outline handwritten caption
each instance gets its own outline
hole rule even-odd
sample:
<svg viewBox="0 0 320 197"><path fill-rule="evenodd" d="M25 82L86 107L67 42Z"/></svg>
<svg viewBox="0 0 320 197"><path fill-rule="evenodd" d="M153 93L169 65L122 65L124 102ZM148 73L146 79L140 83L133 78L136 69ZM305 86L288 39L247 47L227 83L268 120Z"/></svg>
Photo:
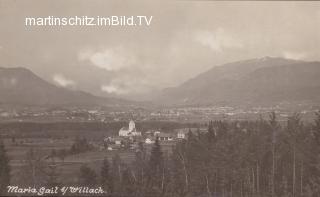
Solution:
<svg viewBox="0 0 320 197"><path fill-rule="evenodd" d="M59 186L53 187L41 187L37 188L33 187L27 187L25 188L17 186L8 186L7 189L8 194L29 194L41 196L44 195L58 195L77 194L97 195L100 194L106 194L106 192L100 187L95 188L76 186L67 186L57 187Z"/></svg>

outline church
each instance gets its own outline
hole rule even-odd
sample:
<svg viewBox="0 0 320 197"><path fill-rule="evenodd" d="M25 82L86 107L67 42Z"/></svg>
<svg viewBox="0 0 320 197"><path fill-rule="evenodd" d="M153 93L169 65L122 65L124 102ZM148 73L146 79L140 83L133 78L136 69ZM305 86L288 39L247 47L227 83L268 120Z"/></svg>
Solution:
<svg viewBox="0 0 320 197"><path fill-rule="evenodd" d="M119 131L119 136L123 137L136 136L141 136L141 132L138 132L135 127L135 124L133 120L132 119L129 123L129 127L122 127Z"/></svg>

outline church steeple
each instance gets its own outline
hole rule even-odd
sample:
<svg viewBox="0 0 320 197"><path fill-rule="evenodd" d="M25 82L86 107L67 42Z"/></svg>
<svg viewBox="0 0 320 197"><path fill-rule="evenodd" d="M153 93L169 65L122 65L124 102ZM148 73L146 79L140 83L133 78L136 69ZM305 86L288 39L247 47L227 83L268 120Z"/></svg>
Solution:
<svg viewBox="0 0 320 197"><path fill-rule="evenodd" d="M129 123L129 131L133 131L135 128L135 124L133 120L132 119Z"/></svg>

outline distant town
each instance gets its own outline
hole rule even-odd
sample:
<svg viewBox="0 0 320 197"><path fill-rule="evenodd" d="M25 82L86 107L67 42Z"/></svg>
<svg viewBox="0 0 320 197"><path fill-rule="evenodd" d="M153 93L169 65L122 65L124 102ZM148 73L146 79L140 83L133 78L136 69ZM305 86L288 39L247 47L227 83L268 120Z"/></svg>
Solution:
<svg viewBox="0 0 320 197"><path fill-rule="evenodd" d="M124 109L119 108L93 107L89 108L67 107L26 107L14 109L0 106L0 120L5 121L68 121L99 121L103 122L122 121L128 121L132 118L137 121L168 121L191 122L205 122L216 119L235 120L253 120L272 112L277 112L281 121L281 118L285 119L293 113L298 112L304 115L305 120L312 119L319 106L303 103L293 104L285 103L274 106L248 107L218 106L183 107L150 108L137 106Z"/></svg>

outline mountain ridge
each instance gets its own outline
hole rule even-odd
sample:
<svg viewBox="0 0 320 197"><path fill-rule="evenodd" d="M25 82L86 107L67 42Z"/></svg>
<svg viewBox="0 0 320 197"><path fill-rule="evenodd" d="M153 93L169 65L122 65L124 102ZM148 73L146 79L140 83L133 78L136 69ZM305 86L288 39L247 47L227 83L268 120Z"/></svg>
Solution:
<svg viewBox="0 0 320 197"><path fill-rule="evenodd" d="M190 105L213 104L233 104L238 105L250 102L257 105L270 103L271 104L287 101L298 101L303 98L311 101L319 102L320 90L318 86L309 87L313 84L320 84L320 62L310 62L280 58L266 57L228 63L223 65L213 67L207 71L200 74L176 87L166 89L162 92L161 99L167 104ZM281 80L281 77L291 82L284 86L283 85L286 81ZM278 72L280 76L274 77L267 72L271 72L274 76ZM288 88L287 94L280 93ZM303 84L305 90L301 90L300 84ZM297 79L304 73L303 77L297 81ZM265 82L265 84L262 83L262 78ZM298 92L303 92L304 96ZM291 88L291 93L288 92ZM307 92L306 89L311 89ZM310 71L305 73L305 71Z"/></svg>
<svg viewBox="0 0 320 197"><path fill-rule="evenodd" d="M280 102L303 101L320 103L320 61L309 62L305 61L271 57L258 58L233 62L213 67L202 73L184 82L178 86L164 89L153 101L153 105L160 106L183 105L243 105L252 104L256 105L267 104L276 104ZM18 67L10 68L0 67L0 104L45 106L50 105L101 106L116 106L137 104L141 105L150 106L151 103L124 100L126 99L107 97L101 97L79 90L72 90L54 85L38 76L28 69L23 67Z"/></svg>
<svg viewBox="0 0 320 197"><path fill-rule="evenodd" d="M16 67L10 68L0 67L0 93L1 91L0 102L1 104L41 106L50 105L73 105L77 106L86 105L114 105L127 104L130 102L120 99L110 98L106 98L98 97L86 92L82 91L71 90L61 87L59 87L46 81L35 74L30 70L23 67Z"/></svg>

